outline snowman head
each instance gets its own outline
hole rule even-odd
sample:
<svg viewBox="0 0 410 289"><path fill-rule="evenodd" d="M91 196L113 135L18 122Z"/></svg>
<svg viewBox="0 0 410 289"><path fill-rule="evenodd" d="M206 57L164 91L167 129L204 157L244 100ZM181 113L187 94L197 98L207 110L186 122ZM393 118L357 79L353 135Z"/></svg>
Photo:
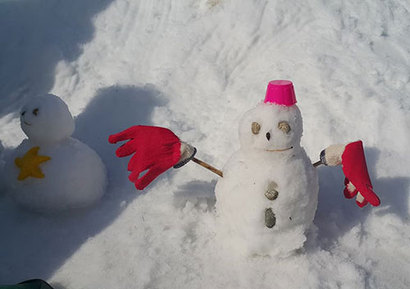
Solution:
<svg viewBox="0 0 410 289"><path fill-rule="evenodd" d="M294 93L292 82L280 80L282 81L273 81L269 83L267 93L264 102L259 104L253 109L245 113L240 123L239 135L242 149L253 149L274 152L282 152L291 151L299 148L303 130L303 125L300 111L296 105L296 99Z"/></svg>
<svg viewBox="0 0 410 289"><path fill-rule="evenodd" d="M25 104L21 110L20 117L21 128L31 141L41 144L48 144L60 141L68 137L70 137L73 132L75 127L73 118L65 102L55 95L50 94L46 94L31 99Z"/></svg>

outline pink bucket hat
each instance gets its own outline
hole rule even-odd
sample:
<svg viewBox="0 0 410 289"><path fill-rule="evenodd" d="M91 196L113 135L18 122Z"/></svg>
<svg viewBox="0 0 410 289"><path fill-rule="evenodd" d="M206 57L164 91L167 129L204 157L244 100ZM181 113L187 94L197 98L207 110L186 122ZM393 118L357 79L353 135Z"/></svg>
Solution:
<svg viewBox="0 0 410 289"><path fill-rule="evenodd" d="M275 80L269 82L267 89L265 98L264 103L271 103L279 105L288 106L292 106L297 102L296 99L292 82L287 80Z"/></svg>

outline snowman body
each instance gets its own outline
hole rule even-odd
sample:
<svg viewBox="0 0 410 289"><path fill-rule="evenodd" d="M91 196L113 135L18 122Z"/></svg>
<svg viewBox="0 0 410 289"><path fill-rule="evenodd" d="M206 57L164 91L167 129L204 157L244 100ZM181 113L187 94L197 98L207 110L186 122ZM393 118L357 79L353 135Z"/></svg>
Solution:
<svg viewBox="0 0 410 289"><path fill-rule="evenodd" d="M97 202L104 193L107 181L105 167L98 154L85 144L71 136L74 129L74 122L65 103L55 95L46 95L30 100L23 108L21 114L21 127L28 137L11 153L6 165L8 189L13 199L20 205L28 209L44 213L55 212L87 207ZM37 165L43 176L41 177L27 177L21 180L21 169L16 164L18 159L23 158L32 148L38 148L38 155L49 159Z"/></svg>
<svg viewBox="0 0 410 289"><path fill-rule="evenodd" d="M318 179L316 171L300 144L303 129L301 114L296 105L284 106L267 103L262 103L245 114L240 124L240 149L234 153L223 169L224 177L218 181L215 189L217 201L216 205L218 216L223 227L223 232L230 241L231 246L240 254L251 255L276 255L285 256L304 245L306 238L306 232L312 224L317 206L318 196Z"/></svg>
<svg viewBox="0 0 410 289"><path fill-rule="evenodd" d="M19 170L13 163L10 169L11 174L10 183L12 190L12 198L20 205L34 211L47 213L87 207L97 202L102 196L105 190L106 184L106 173L105 168L99 156L90 148L85 144L75 138L69 137L57 143L49 144L40 146L39 155L49 156L52 159L40 165L43 173L45 177L40 179L31 177L24 180L18 180ZM13 153L12 159L23 156L28 150L39 145L26 138L16 149Z"/></svg>

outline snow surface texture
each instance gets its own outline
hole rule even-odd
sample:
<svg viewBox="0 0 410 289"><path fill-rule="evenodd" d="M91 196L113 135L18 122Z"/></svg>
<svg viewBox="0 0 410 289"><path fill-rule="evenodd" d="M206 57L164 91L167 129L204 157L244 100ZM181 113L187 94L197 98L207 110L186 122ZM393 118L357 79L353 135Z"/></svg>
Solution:
<svg viewBox="0 0 410 289"><path fill-rule="evenodd" d="M3 168L5 164L5 162L3 158L3 154L4 148L1 141L0 142L0 174L0 192L4 190L3 185L4 187L4 178L2 174L3 172Z"/></svg>
<svg viewBox="0 0 410 289"><path fill-rule="evenodd" d="M96 1L86 0L58 1L33 0L29 1L1 1L0 6L0 80L0 127L0 138L8 155L25 137L19 126L19 111L25 99L34 95L51 92L62 97L76 116L76 129L74 136L96 150L106 164L109 178L108 190L99 205L83 213L51 218L40 217L17 209L5 194L0 194L0 226L4 233L0 239L0 282L4 284L35 277L44 278L59 288L273 288L408 288L410 283L410 223L409 219L410 153L410 86L409 82L410 68L410 3L404 0L324 1L193 1L132 1L128 0ZM107 143L107 136L135 124L150 124L169 127L180 137L198 148L198 157L220 169L239 146L237 132L240 116L263 98L267 83L274 79L289 79L293 81L304 123L303 147L313 161L318 160L320 151L329 145L362 139L374 187L382 202L380 207L359 209L354 201L343 198L343 175L339 168L320 167L318 171L320 187L317 213L314 220L317 229L308 236L302 252L279 261L273 258L244 259L225 250L215 239L216 226L214 189L217 177L193 163L165 174L142 193L135 191L125 172L127 161L114 157L115 148Z"/></svg>
<svg viewBox="0 0 410 289"><path fill-rule="evenodd" d="M0 169L1 167L2 166L4 162L3 158L3 154L4 148L1 141L0 142Z"/></svg>
<svg viewBox="0 0 410 289"><path fill-rule="evenodd" d="M17 203L31 210L43 213L52 213L87 207L96 203L102 196L106 187L106 168L97 153L80 141L71 137L74 127L74 121L66 104L59 97L49 94L30 99L23 107L20 114L21 127L28 137L14 150L10 154L6 162L4 175L5 179L6 190ZM19 179L20 169L15 164L15 158L22 158L32 147L39 147L38 155L52 158L38 165L45 178L36 178L30 177L23 179Z"/></svg>
<svg viewBox="0 0 410 289"><path fill-rule="evenodd" d="M316 171L300 144L303 128L301 113L296 105L289 107L264 103L260 103L257 107L245 113L240 122L239 134L241 146L239 151L235 152L223 169L224 177L218 181L215 191L216 197L216 207L219 218L218 223L222 237L220 242L227 242L227 248L232 248L235 254L249 256L255 255L264 256L268 255L284 257L290 255L293 251L302 247L306 239L305 234L310 227L316 212L318 195L318 179ZM265 225L265 210L271 210L274 215L274 225ZM279 124L287 123L287 130L280 129ZM268 199L265 193L274 193L275 197ZM257 124L258 129L254 130L253 124Z"/></svg>

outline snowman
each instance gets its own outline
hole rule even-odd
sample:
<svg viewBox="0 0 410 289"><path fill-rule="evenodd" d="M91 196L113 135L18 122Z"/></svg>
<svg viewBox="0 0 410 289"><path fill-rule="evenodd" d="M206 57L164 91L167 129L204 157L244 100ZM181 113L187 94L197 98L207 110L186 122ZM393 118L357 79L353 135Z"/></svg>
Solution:
<svg viewBox="0 0 410 289"><path fill-rule="evenodd" d="M20 119L22 129L27 136L9 157L6 164L7 182L8 191L16 202L27 209L43 213L55 212L86 207L96 203L103 195L106 185L106 169L101 159L90 147L78 140L71 137L75 127L73 118L66 104L58 96L47 94L33 98L26 103L21 110Z"/></svg>
<svg viewBox="0 0 410 289"><path fill-rule="evenodd" d="M320 153L320 161L313 164L300 144L303 131L302 115L296 104L296 99L292 82L285 80L275 80L268 84L265 100L254 108L244 114L239 126L240 149L232 155L222 171L194 157L197 149L182 141L168 129L148 126L134 126L108 137L110 143L128 141L116 150L117 157L133 155L128 164L129 178L135 185L138 190L144 189L158 176L171 167L180 168L191 160L220 176L215 188L216 202L216 211L219 222L218 231L221 241L228 241L228 246L240 255L251 256L275 256L286 257L302 247L306 240L306 236L312 226L318 202L318 176L315 167L322 164L329 166L342 166L345 177L345 185L344 194L346 198L356 198L356 202L361 208L368 203L377 207L381 202L374 192L367 169L362 142L359 141L347 144L331 145Z"/></svg>
<svg viewBox="0 0 410 289"><path fill-rule="evenodd" d="M318 196L318 178L316 170L300 144L303 128L301 113L297 106L292 83L288 81L274 81L269 83L265 101L244 114L239 127L240 149L232 155L223 170L223 177L218 182L215 189L216 199L216 209L224 229L230 240L235 239L232 243L237 247L238 251L250 255L254 254L269 255L283 255L301 247L306 240L305 233L312 224L317 206Z"/></svg>

